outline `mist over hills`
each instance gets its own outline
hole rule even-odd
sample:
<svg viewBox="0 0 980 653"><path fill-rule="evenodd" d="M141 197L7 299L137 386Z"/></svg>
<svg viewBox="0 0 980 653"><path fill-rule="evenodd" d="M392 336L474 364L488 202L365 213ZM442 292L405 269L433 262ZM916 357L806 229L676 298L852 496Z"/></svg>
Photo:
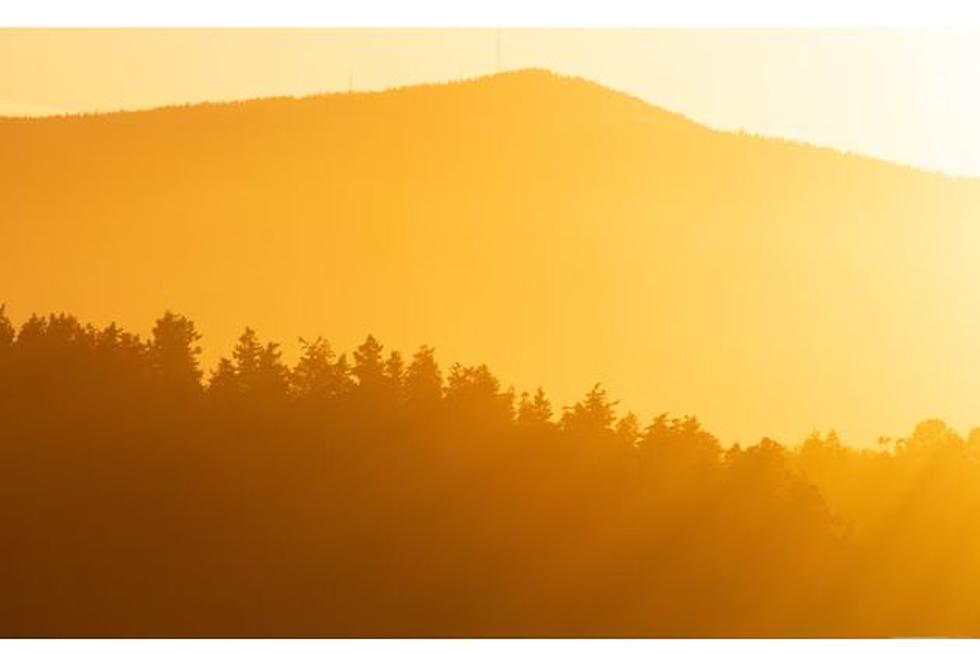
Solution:
<svg viewBox="0 0 980 653"><path fill-rule="evenodd" d="M845 437L869 443L879 434L902 433L921 418L938 415L961 428L980 421L973 389L980 351L975 253L980 234L980 184L799 144L715 131L596 84L539 71L522 71L449 85L58 118L0 120L0 298L16 321L30 312L70 311L101 323L115 320L147 330L164 306L181 311L201 326L208 363L229 349L244 323L295 352L296 337L322 334L345 350L371 332L399 350L432 343L443 360L485 361L517 388L545 387L559 405L572 402L598 380L643 417L662 411L694 414L722 438L770 436L793 442L813 428L838 427Z"/></svg>

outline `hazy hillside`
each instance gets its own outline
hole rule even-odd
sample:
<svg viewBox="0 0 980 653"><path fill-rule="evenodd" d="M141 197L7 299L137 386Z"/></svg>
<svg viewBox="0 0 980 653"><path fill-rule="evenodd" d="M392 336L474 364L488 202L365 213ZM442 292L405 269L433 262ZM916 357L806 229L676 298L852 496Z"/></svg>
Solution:
<svg viewBox="0 0 980 653"><path fill-rule="evenodd" d="M717 132L591 83L527 71L445 86L417 87L382 93L267 100L85 117L0 121L0 301L17 321L31 311L68 310L102 323L113 319L148 330L164 306L191 316L206 335L206 360L227 351L243 323L294 351L297 335L323 335L348 350L370 330L396 349L432 343L443 360L488 361L503 379L524 388L543 384L560 406L602 379L628 408L695 413L721 438L772 435L794 441L814 427L836 426L855 439L905 432L919 419L938 414L962 429L980 420L973 375L980 369L980 284L975 279L980 227L980 182L955 180L810 147Z"/></svg>

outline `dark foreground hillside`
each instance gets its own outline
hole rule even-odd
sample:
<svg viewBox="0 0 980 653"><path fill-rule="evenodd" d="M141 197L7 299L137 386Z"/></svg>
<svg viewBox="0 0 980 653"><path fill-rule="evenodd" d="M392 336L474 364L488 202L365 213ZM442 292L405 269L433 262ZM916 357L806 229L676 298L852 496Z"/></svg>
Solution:
<svg viewBox="0 0 980 653"><path fill-rule="evenodd" d="M293 369L281 364L277 348L246 331L229 357L202 383L193 323L168 312L145 342L114 326L97 329L64 315L30 319L18 329L0 318L0 587L0 635L444 636L511 635L826 635L980 634L980 623L971 607L980 587L974 511L980 503L976 437L965 442L938 422L924 422L910 439L862 453L845 447L831 433L790 451L771 441L726 450L692 418L660 418L645 426L616 410L599 385L573 406L554 410L541 391L530 395L504 390L486 368L454 366L442 373L428 347L405 360L369 337L352 355L336 357L323 339L304 343L304 356Z"/></svg>

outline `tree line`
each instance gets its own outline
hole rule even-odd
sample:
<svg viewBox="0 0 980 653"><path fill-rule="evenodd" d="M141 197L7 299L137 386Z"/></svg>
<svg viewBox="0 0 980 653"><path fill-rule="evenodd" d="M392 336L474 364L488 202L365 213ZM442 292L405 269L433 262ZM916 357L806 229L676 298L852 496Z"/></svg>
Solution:
<svg viewBox="0 0 980 653"><path fill-rule="evenodd" d="M542 389L519 394L503 386L485 365L441 367L431 346L404 357L370 336L350 354L335 352L324 337L305 340L297 363L285 365L278 347L246 328L230 354L205 375L200 365L199 335L190 319L168 311L145 340L114 325L98 328L65 314L32 317L16 328L0 309L0 513L4 524L0 547L0 635L451 636L565 635L704 636L980 634L980 620L971 608L980 586L980 430L963 438L937 419L921 423L910 437L863 450L847 446L835 433L814 434L795 448L765 438L752 445L724 446L693 417L661 415L644 425L596 385L571 406L554 407Z"/></svg>

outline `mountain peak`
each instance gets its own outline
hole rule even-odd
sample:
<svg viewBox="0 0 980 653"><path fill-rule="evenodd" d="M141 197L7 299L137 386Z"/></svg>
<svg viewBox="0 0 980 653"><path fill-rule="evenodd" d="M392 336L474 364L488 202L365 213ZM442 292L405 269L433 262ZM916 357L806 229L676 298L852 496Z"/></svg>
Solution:
<svg viewBox="0 0 980 653"><path fill-rule="evenodd" d="M881 386L878 362L888 360L895 379L916 378L956 352L959 370L980 368L980 354L966 336L980 331L980 318L949 282L971 276L980 186L812 147L715 131L594 83L541 70L518 70L471 80L378 92L267 99L96 116L0 122L0 241L7 245L0 266L7 306L43 312L66 309L98 321L150 326L161 306L172 306L199 323L210 357L228 350L246 323L294 354L296 337L324 334L340 349L352 349L369 329L402 351L435 341L449 360L487 361L519 387L546 386L559 404L573 401L597 379L639 412L697 412L722 437L762 434L789 437L807 432L826 414L848 434L895 432L918 419L918 387L948 387L942 374L912 386ZM947 398L947 415L959 422L976 407L966 378ZM917 362L894 348L908 338L922 339ZM832 379L811 372L841 369Z"/></svg>

